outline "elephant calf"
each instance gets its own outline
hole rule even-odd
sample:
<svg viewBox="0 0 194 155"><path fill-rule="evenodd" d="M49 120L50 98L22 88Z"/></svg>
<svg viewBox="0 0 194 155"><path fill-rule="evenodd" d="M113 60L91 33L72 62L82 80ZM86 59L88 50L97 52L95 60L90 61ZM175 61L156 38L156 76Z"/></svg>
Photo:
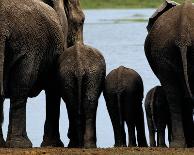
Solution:
<svg viewBox="0 0 194 155"><path fill-rule="evenodd" d="M59 57L59 76L61 88L61 95L66 104L69 120L69 127L68 136L70 140L68 147L83 147L87 148L96 147L96 114L98 103L98 99L102 91L106 72L105 60L98 50L88 46L84 45L83 40L83 33L84 15L80 7L79 1L70 0L65 3L65 8L67 16L69 26L68 33L68 43L67 41L68 49Z"/></svg>
<svg viewBox="0 0 194 155"><path fill-rule="evenodd" d="M147 119L148 127L149 131L150 143L151 148L156 146L155 136L155 132L157 132L157 146L162 147L166 147L165 140L165 129L167 125L168 127L168 137L169 143L171 140L171 126L170 113L166 98L165 93L161 86L157 86L153 88L147 93L147 95L145 101L145 107Z"/></svg>
<svg viewBox="0 0 194 155"><path fill-rule="evenodd" d="M124 126L124 122L126 122L128 127L128 130L129 142L128 146L136 146L135 127L136 127L137 132L137 136L138 146L145 147L147 146L147 144L145 136L144 119L142 106L143 92L143 82L139 74L133 70L122 66L118 67L120 68L115 69L108 74L105 81L104 98L105 96L106 103L108 110L112 123L114 131L115 141L115 146L118 147L126 146L126 138Z"/></svg>

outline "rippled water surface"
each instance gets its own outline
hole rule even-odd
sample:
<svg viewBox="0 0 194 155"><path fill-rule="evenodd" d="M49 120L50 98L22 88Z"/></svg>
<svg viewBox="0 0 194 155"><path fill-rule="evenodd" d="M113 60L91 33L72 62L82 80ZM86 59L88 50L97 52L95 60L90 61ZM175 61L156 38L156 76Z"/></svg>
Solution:
<svg viewBox="0 0 194 155"><path fill-rule="evenodd" d="M158 84L159 84L158 80L152 72L149 66L144 53L144 41L147 34L146 27L147 23L147 19L152 15L154 10L150 9L134 9L132 10L85 10L85 14L86 18L84 30L84 37L85 43L90 45L100 50L104 56L106 61L107 67L107 74L113 69L118 67L121 65L134 69L142 76L144 84L144 97L148 90ZM45 113L45 95L43 91L38 97L32 99L28 99L27 112L27 129L28 135L32 142L34 147L39 147L42 140L43 131L44 127ZM113 131L108 113L106 108L105 103L103 96L101 96L99 100L99 105L97 115L97 141L98 147L110 147L114 145L114 138ZM65 104L62 102L61 108L60 127L61 138L66 147L69 141L67 137L68 121ZM9 107L9 100L6 100L5 109L5 119L3 127L4 137L6 137L8 123ZM146 135L148 140L147 124L146 126Z"/></svg>

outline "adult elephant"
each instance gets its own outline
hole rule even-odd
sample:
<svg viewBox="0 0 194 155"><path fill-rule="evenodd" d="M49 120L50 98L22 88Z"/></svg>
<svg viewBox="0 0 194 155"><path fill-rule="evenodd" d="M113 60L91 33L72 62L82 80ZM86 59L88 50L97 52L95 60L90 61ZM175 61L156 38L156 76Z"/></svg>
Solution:
<svg viewBox="0 0 194 155"><path fill-rule="evenodd" d="M68 147L73 147L96 148L96 115L98 103L98 100L102 91L105 77L106 73L106 67L104 58L100 52L96 49L91 47L84 44L83 37L83 28L85 16L80 6L79 0L67 0L64 4L68 22L68 28L67 45L68 49L66 50L60 55L58 63L59 67L59 78L61 91L61 95L66 104L69 120L69 125L68 136L70 140Z"/></svg>
<svg viewBox="0 0 194 155"><path fill-rule="evenodd" d="M171 140L171 122L169 109L168 104L165 93L162 87L163 86L157 86L153 88L147 93L144 106L145 106L145 108L147 120L149 132L150 146L153 147L157 146L160 147L167 147L165 143L165 128L168 127L168 137L169 143ZM157 133L157 144L155 138L155 137L155 133Z"/></svg>
<svg viewBox="0 0 194 155"><path fill-rule="evenodd" d="M145 53L149 63L153 71L160 81L165 91L167 98L169 106L172 124L172 140L169 147L189 147L194 146L193 135L193 126L192 124L193 120L192 116L194 84L193 77L194 79L194 52L193 54L194 45L193 40L194 42L194 7L190 0L186 0L184 4L180 5L168 0L166 0L163 4L150 19L148 25L148 35L145 42Z"/></svg>
<svg viewBox="0 0 194 155"><path fill-rule="evenodd" d="M115 147L122 147L126 146L126 136L124 127L124 123L126 122L128 129L128 136L129 140L128 142L128 146L131 147L137 146L136 142L135 129L136 127L137 134L137 138L138 146L141 147L145 147L147 146L147 142L145 137L144 118L142 106L143 92L143 82L139 74L133 70L125 67L123 66L118 67L120 68L115 69L108 74L105 81L105 87L103 93L106 101L106 105L112 122L114 132L115 142Z"/></svg>
<svg viewBox="0 0 194 155"><path fill-rule="evenodd" d="M27 98L37 96L44 88L46 92L46 99L49 106L52 117L47 116L46 121L47 132L45 133L47 138L46 144L55 143L57 146L62 145L59 134L59 129L58 125L59 121L59 102L55 102L59 97L54 81L55 81L56 63L59 54L61 54L64 49L64 37L59 17L53 9L44 3L38 0L1 0L0 5L0 80L0 92L1 100L0 106L1 111L0 146L3 147L5 146L2 133L3 112L3 104L4 98L10 98L10 112L8 133L6 143L6 147L32 147L32 143L27 136L26 127L26 106Z"/></svg>

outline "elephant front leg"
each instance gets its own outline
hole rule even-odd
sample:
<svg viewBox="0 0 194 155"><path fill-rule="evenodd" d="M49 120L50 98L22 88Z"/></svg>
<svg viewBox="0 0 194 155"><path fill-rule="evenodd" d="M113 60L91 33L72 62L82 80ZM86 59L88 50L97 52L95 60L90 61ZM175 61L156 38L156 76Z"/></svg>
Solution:
<svg viewBox="0 0 194 155"><path fill-rule="evenodd" d="M8 132L6 144L6 147L26 148L32 147L32 144L27 135L26 128L26 107L27 97L11 97L10 100L11 103L10 104L9 123Z"/></svg>
<svg viewBox="0 0 194 155"><path fill-rule="evenodd" d="M45 123L44 130L43 142L41 143L41 147L46 147L50 146L55 147L64 147L64 145L61 140L60 137L59 128L59 124L60 106L60 97L58 92L54 90L46 90L46 119Z"/></svg>

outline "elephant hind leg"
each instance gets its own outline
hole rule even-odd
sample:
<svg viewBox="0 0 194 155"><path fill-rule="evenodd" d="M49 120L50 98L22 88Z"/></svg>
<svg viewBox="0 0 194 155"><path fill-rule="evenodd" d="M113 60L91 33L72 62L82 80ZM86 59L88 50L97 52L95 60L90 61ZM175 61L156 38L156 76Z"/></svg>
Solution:
<svg viewBox="0 0 194 155"><path fill-rule="evenodd" d="M141 147L147 147L148 145L147 146L147 141L145 135L145 130L144 119L144 115L143 111L142 104L138 104L139 106L138 108L137 106L137 111L136 120L135 125L136 123L137 136L138 146Z"/></svg>
<svg viewBox="0 0 194 155"><path fill-rule="evenodd" d="M135 131L135 125L133 123L129 122L127 122L128 130L128 147L136 147L137 146L136 142Z"/></svg>
<svg viewBox="0 0 194 155"><path fill-rule="evenodd" d="M61 140L60 139L59 128L59 124L60 106L60 99L59 92L56 90L58 89L47 89L45 90L46 96L46 119L44 127L44 131L43 142L41 143L41 147L46 147L50 146L55 147L62 147L64 146Z"/></svg>
<svg viewBox="0 0 194 155"><path fill-rule="evenodd" d="M117 147L126 147L126 135L124 127L124 121L123 118L121 123L120 121L120 117L119 119L120 114L118 114L122 112L121 110L120 112L118 106L117 101L117 96L113 94L106 94L105 98L106 100L106 104L112 124L114 132L115 144L114 146Z"/></svg>

